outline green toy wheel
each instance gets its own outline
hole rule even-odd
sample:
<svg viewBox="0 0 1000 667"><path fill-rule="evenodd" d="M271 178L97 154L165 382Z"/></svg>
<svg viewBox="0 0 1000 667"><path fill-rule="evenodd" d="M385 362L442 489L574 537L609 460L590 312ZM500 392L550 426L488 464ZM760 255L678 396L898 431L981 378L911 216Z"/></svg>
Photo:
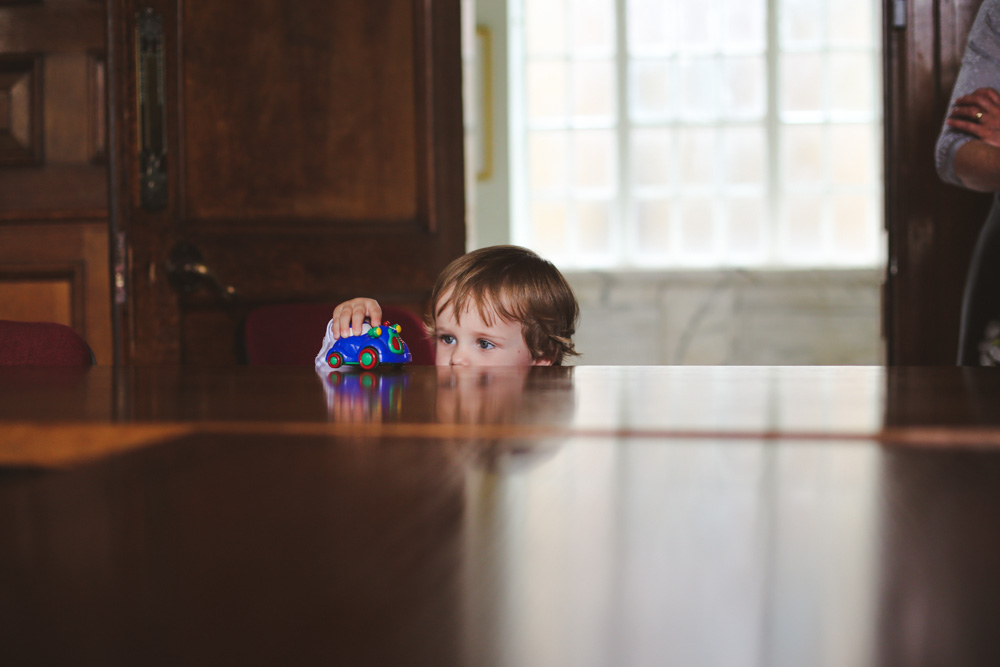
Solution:
<svg viewBox="0 0 1000 667"><path fill-rule="evenodd" d="M363 369L368 370L375 368L379 362L378 354L376 349L372 347L367 347L361 351L358 357L358 363Z"/></svg>
<svg viewBox="0 0 1000 667"><path fill-rule="evenodd" d="M344 364L343 356L339 353L331 350L328 354L326 360L328 364L331 368L338 368Z"/></svg>

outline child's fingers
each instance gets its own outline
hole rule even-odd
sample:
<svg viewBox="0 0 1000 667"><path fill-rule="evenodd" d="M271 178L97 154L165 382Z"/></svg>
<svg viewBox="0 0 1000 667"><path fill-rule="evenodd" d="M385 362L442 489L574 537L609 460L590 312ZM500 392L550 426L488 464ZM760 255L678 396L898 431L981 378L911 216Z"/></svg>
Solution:
<svg viewBox="0 0 1000 667"><path fill-rule="evenodd" d="M347 307L338 307L334 314L333 321L333 332L335 337L338 338L348 335L345 332L349 327L352 310Z"/></svg>
<svg viewBox="0 0 1000 667"><path fill-rule="evenodd" d="M367 308L362 304L356 304L353 309L350 324L351 328L350 335L360 335L362 332L362 327L367 316Z"/></svg>
<svg viewBox="0 0 1000 667"><path fill-rule="evenodd" d="M356 298L339 305L334 309L332 318L333 322L333 331L336 338L346 337L352 335L360 335L365 320L378 321L381 316L381 309L376 300L367 298Z"/></svg>
<svg viewBox="0 0 1000 667"><path fill-rule="evenodd" d="M373 325L377 325L381 320L381 309L378 303L373 299L364 298L358 299L359 303L356 305L354 318L352 320L353 334L358 335L362 333L362 326L365 321L369 322Z"/></svg>
<svg viewBox="0 0 1000 667"><path fill-rule="evenodd" d="M346 302L337 306L334 310L332 318L332 330L335 338L340 338L349 335L348 332L353 314L353 304L350 302Z"/></svg>

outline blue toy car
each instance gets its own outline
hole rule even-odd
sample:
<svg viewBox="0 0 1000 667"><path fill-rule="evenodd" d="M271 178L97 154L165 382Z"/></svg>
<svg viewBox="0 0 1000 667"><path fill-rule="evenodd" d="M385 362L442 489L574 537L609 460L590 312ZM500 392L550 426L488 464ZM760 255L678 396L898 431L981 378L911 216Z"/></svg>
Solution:
<svg viewBox="0 0 1000 667"><path fill-rule="evenodd" d="M370 328L367 332L359 335L337 339L327 351L325 356L326 362L330 368L338 368L345 365L356 365L366 370L370 370L381 364L403 365L410 362L412 358L410 351L400 335L401 325L386 322L382 325Z"/></svg>

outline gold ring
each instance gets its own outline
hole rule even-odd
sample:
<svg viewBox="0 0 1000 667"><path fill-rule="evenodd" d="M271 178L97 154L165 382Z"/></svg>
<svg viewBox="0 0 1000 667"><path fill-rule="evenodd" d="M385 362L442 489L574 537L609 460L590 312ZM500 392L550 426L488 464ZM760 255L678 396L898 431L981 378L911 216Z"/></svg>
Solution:
<svg viewBox="0 0 1000 667"><path fill-rule="evenodd" d="M981 112L977 112L976 116L977 120L980 120L982 118L983 114L983 112L979 111Z"/></svg>

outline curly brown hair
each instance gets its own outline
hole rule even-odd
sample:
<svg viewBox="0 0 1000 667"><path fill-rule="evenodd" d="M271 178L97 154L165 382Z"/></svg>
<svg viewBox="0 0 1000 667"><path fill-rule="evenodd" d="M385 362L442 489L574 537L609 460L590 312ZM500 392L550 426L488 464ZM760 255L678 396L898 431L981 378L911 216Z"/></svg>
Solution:
<svg viewBox="0 0 1000 667"><path fill-rule="evenodd" d="M577 356L572 340L579 314L579 306L572 290L565 278L553 264L526 248L510 245L498 245L472 251L451 262L438 277L431 295L432 308L427 323L429 332L433 335L436 329L436 320L448 305L452 306L456 322L467 308L474 304L484 322L491 324L497 316L505 321L521 323L524 340L535 361L544 360L560 366L565 356Z"/></svg>

